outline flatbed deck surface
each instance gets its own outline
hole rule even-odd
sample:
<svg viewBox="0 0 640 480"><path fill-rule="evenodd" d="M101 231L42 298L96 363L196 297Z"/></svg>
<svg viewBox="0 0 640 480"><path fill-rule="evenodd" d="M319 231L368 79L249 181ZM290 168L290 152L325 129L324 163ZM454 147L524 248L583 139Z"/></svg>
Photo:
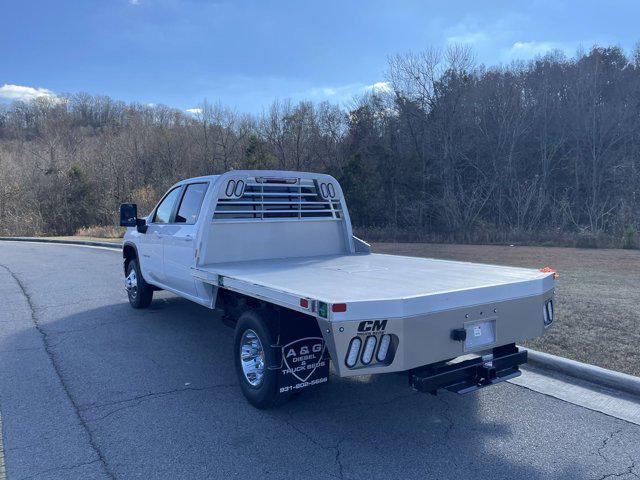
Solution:
<svg viewBox="0 0 640 480"><path fill-rule="evenodd" d="M518 296L526 290L531 295L540 293L543 279L549 275L538 270L443 260L380 254L356 254L347 255L276 259L211 264L195 268L199 278L204 274L221 275L278 291L334 303L394 300L416 297L434 296L448 293L518 284Z"/></svg>

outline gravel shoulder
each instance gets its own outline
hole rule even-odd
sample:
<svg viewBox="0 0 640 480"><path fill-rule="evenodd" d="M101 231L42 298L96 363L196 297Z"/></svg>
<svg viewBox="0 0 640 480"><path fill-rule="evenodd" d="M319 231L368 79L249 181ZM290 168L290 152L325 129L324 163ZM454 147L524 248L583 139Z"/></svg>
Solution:
<svg viewBox="0 0 640 480"><path fill-rule="evenodd" d="M52 237L46 237L55 240L61 240L84 241L93 241L115 243L117 244L122 243L122 238L97 237L77 236L56 236Z"/></svg>

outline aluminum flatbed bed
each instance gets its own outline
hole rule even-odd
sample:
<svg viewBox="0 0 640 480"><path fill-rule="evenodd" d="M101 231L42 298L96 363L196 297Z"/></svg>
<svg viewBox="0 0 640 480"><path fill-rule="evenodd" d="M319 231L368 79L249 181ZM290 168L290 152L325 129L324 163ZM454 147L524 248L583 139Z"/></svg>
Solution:
<svg viewBox="0 0 640 480"><path fill-rule="evenodd" d="M496 302L525 297L539 295L552 288L552 280L549 274L537 270L453 261L379 254L355 254L233 262L205 265L191 269L193 274L199 280L218 285L220 276L225 287L245 294L256 295L290 308L300 309L300 297L329 303L346 303L349 309L341 315L333 314L333 319L371 319L371 307L379 317L402 317L476 305L491 301Z"/></svg>

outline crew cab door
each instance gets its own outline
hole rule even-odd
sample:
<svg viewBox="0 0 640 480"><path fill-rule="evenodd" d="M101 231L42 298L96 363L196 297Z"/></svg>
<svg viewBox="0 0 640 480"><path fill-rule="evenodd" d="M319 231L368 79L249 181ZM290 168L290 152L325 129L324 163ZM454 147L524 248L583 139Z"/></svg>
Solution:
<svg viewBox="0 0 640 480"><path fill-rule="evenodd" d="M177 201L182 191L182 187L178 186L169 191L163 198L156 208L151 217L151 221L148 226L146 234L141 236L142 258L141 260L143 275L153 283L166 284L166 279L164 267L163 239L169 232L172 227L170 223L173 216Z"/></svg>
<svg viewBox="0 0 640 480"><path fill-rule="evenodd" d="M165 285L188 295L198 296L196 281L191 272L191 268L195 263L195 246L196 224L209 183L204 181L185 185L180 196L180 200L170 224L163 236Z"/></svg>

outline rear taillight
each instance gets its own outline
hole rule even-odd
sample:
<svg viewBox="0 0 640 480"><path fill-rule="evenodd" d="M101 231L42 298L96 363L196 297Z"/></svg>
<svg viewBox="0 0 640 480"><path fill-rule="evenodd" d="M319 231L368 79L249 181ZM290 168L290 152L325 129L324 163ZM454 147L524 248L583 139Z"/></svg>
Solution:
<svg viewBox="0 0 640 480"><path fill-rule="evenodd" d="M357 364L358 356L362 342L359 337L354 337L351 341L348 349L347 356L345 360L346 365L350 368L354 367Z"/></svg>
<svg viewBox="0 0 640 480"><path fill-rule="evenodd" d="M346 304L344 303L334 303L331 308L332 312L337 313L346 312L347 308Z"/></svg>
<svg viewBox="0 0 640 480"><path fill-rule="evenodd" d="M373 358L374 353L377 342L374 336L367 337L362 355L362 363L366 365L370 363Z"/></svg>
<svg viewBox="0 0 640 480"><path fill-rule="evenodd" d="M380 362L384 362L386 359L391 341L391 336L385 333L380 340L380 344L376 358Z"/></svg>
<svg viewBox="0 0 640 480"><path fill-rule="evenodd" d="M369 335L365 338L360 336L356 336L351 339L347 349L345 360L345 364L349 369L367 367L379 365L388 365L393 361L398 344L398 338L392 334L384 334L380 336L374 335Z"/></svg>
<svg viewBox="0 0 640 480"><path fill-rule="evenodd" d="M550 299L545 304L543 308L543 316L545 328L549 326L553 323L554 319L554 310L553 301L554 300Z"/></svg>

